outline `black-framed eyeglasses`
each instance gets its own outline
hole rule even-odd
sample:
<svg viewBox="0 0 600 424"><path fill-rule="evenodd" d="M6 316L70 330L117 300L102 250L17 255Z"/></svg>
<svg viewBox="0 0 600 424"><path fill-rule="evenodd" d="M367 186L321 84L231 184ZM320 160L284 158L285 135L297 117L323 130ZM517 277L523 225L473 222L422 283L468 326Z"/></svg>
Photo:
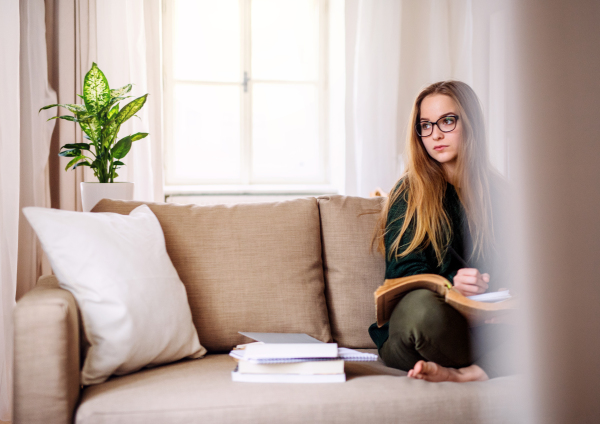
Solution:
<svg viewBox="0 0 600 424"><path fill-rule="evenodd" d="M433 128L436 124L441 132L447 133L453 131L456 127L459 117L455 115L447 115L442 117L435 122L426 121L422 121L416 124L416 130L418 135L422 137L429 137L433 132Z"/></svg>

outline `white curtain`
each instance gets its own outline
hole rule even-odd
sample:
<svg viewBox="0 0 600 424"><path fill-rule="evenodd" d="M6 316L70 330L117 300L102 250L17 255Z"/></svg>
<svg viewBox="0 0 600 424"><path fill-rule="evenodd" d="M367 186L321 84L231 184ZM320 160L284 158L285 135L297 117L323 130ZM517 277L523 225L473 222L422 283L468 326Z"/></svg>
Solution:
<svg viewBox="0 0 600 424"><path fill-rule="evenodd" d="M347 0L346 5L346 41L350 44L346 51L347 88L346 92L347 124L346 194L366 196L378 187L388 192L402 172L402 155L408 119L414 99L420 90L430 83L447 79L457 79L473 85L473 21L471 0Z"/></svg>
<svg viewBox="0 0 600 424"><path fill-rule="evenodd" d="M358 195L366 196L378 186L387 189L396 179L396 164L398 129L396 120L398 113L398 90L399 82L402 3L396 0L360 1L358 7L358 21L356 27L356 35L353 83L353 110L355 163L347 168L349 178L355 177L356 182L348 186L354 186Z"/></svg>
<svg viewBox="0 0 600 424"><path fill-rule="evenodd" d="M25 2L10 0L2 2L0 14L0 97L3 101L0 105L0 326L0 420L11 420L12 392L12 317L17 289L22 293L33 287L41 270L42 256L33 232L20 214L21 208L27 206L49 206L48 154L54 122L45 122L52 114L51 110L38 114L39 107L56 102L56 95L48 86L44 0L32 0Z"/></svg>
<svg viewBox="0 0 600 424"><path fill-rule="evenodd" d="M83 103L76 94L81 94L84 77L96 57L96 37L95 0L45 0L47 23L47 46L49 53L49 79L58 96L57 103L66 104ZM58 157L59 147L67 143L83 142L82 132L78 125L66 120L58 120L52 139L49 158L52 207L65 210L81 211L80 182L84 181L84 167L80 167L75 170L64 171L71 158ZM59 108L58 115L70 115L68 110Z"/></svg>
<svg viewBox="0 0 600 424"><path fill-rule="evenodd" d="M124 161L127 165L119 169L119 181L135 182L134 195L135 200L164 201L162 178L162 124L161 120L162 86L160 76L161 63L160 54L160 0L129 0L125 2L118 0L104 0L96 2L96 22L97 64L107 77L113 89L130 83L134 83L131 95L137 97L150 92L147 102L138 114L139 118L133 117L121 127L120 137L138 132L147 132L151 134L146 138L135 142L129 154Z"/></svg>
<svg viewBox="0 0 600 424"><path fill-rule="evenodd" d="M20 155L19 142L19 39L20 35L19 12L19 0L8 0L0 2L0 73L0 144L0 314L0 420L11 420L12 386L12 314L15 303L17 268L19 206L19 159Z"/></svg>
<svg viewBox="0 0 600 424"><path fill-rule="evenodd" d="M42 106L57 103L56 93L50 87L48 81L48 65L46 47L45 12L44 0L29 0L20 4L20 102L20 196L19 209L29 206L50 207L48 156L50 149L50 142L55 121L47 122L48 117L55 116L56 108L37 113ZM33 230L22 214L19 221L19 241L17 299L33 288L42 272L42 250Z"/></svg>

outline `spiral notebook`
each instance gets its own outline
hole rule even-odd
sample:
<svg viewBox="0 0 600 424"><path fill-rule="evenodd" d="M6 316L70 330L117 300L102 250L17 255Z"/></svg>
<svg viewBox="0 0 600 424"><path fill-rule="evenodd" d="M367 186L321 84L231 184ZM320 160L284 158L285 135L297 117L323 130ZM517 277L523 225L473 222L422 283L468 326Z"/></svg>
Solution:
<svg viewBox="0 0 600 424"><path fill-rule="evenodd" d="M264 344L260 349L260 355L253 355L251 351L256 349L237 349L231 351L230 354L233 358L259 364L282 363L289 363L311 361L343 360L350 362L364 362L377 361L378 356L374 354L361 352L347 348L338 348L336 344L326 344L305 334L299 333L239 333ZM311 353L310 343L319 343L318 347L314 346L314 353ZM334 354L337 347L337 355Z"/></svg>

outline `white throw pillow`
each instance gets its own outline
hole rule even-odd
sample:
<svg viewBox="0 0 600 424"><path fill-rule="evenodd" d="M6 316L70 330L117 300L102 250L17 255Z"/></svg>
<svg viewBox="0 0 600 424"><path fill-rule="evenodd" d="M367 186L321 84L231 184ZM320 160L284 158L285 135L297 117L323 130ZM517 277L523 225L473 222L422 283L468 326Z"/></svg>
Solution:
<svg viewBox="0 0 600 424"><path fill-rule="evenodd" d="M174 361L186 357L198 358L207 352L201 345L193 323L185 289L167 253L164 236L159 221L147 205L140 205L127 216L113 213L85 213L33 207L24 208L23 212L36 232L47 255L61 287L70 291L76 299L81 311L85 332L91 346L87 353L81 375L81 383L85 385L101 383L113 374L121 375L133 372L145 367Z"/></svg>

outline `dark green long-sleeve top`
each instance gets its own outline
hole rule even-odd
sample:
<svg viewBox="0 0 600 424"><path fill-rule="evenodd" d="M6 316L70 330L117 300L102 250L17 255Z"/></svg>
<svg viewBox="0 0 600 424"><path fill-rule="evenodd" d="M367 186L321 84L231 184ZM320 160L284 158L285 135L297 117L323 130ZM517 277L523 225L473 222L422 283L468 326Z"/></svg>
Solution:
<svg viewBox="0 0 600 424"><path fill-rule="evenodd" d="M387 221L389 230L384 238L386 253L386 268L385 279L392 279L427 273L441 275L451 282L459 269L464 268L464 264L454 255L446 252L440 265L431 244L424 249L414 251L405 257L396 258L388 256L393 242L399 233L404 221L403 217L406 212L407 204L403 196L399 196L397 200L391 207L388 213ZM447 183L443 204L451 223L452 236L449 245L459 256L467 262L471 251L471 245L466 218L463 206L453 185ZM369 333L379 350L389 335L389 328L387 323L379 329L376 323L369 328ZM402 237L400 246L407 246L414 235L414 226L410 225Z"/></svg>

